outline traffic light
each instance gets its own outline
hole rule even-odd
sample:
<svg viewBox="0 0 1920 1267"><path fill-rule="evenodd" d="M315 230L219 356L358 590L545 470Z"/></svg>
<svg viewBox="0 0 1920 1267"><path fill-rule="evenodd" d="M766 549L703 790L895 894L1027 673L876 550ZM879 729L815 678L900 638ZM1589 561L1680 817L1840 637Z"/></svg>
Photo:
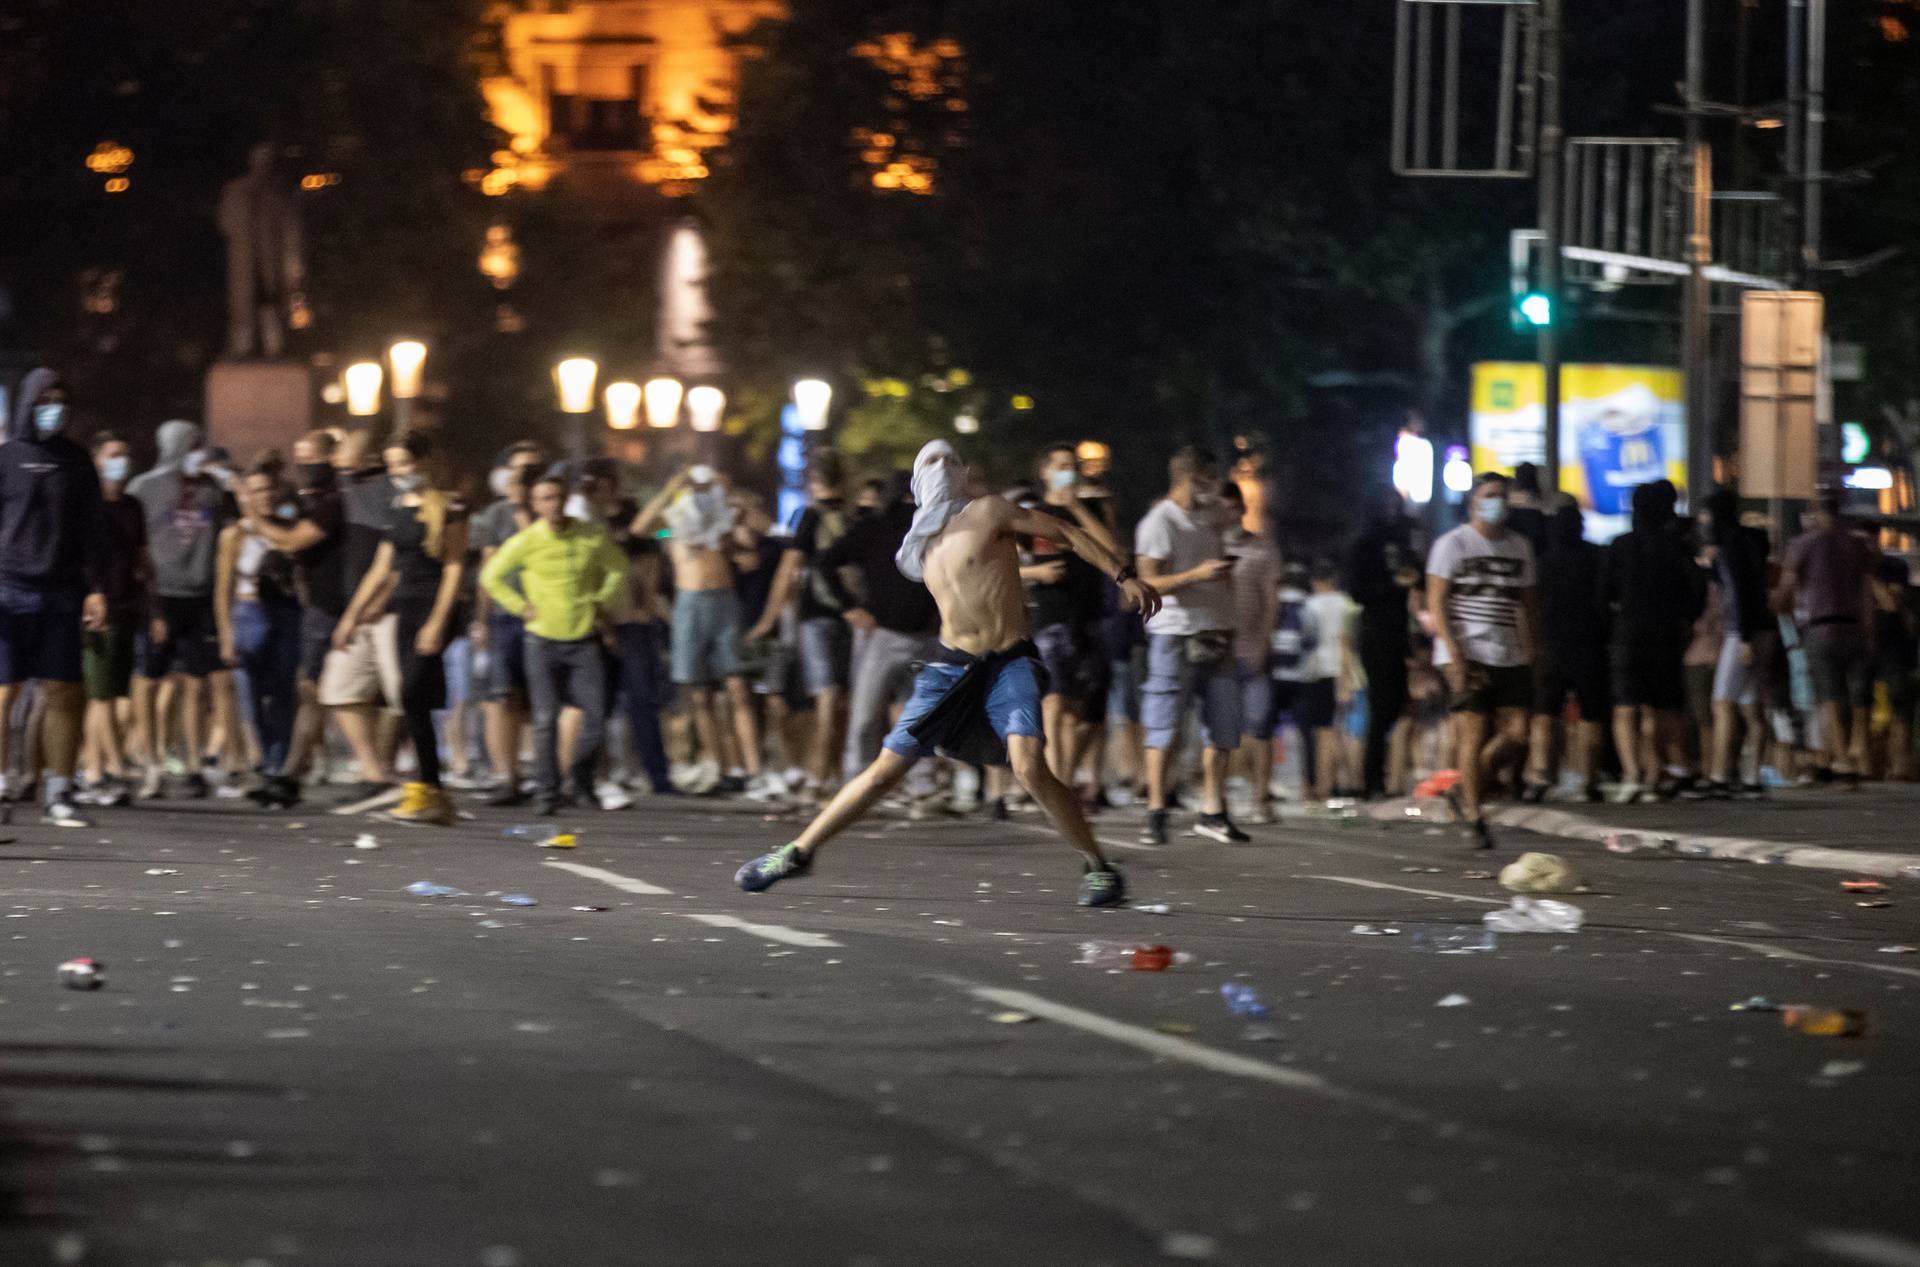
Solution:
<svg viewBox="0 0 1920 1267"><path fill-rule="evenodd" d="M1537 328L1551 325L1554 317L1552 301L1546 293L1533 291L1521 296L1517 306L1520 325Z"/></svg>

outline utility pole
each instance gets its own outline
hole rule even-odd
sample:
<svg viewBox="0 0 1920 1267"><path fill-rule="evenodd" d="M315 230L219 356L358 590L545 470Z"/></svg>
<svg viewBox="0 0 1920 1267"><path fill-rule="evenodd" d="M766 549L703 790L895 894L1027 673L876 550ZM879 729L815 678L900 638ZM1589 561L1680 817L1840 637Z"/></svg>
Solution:
<svg viewBox="0 0 1920 1267"><path fill-rule="evenodd" d="M1708 283L1703 271L1712 261L1711 230L1712 154L1703 134L1705 0L1688 0L1687 17L1685 90L1688 186L1687 211L1687 269L1682 300L1682 370L1685 387L1688 446L1687 502L1692 509L1700 508L1713 482L1714 432L1712 414L1713 385Z"/></svg>
<svg viewBox="0 0 1920 1267"><path fill-rule="evenodd" d="M1787 281L1794 289L1804 288L1806 255L1801 220L1801 211L1806 192L1807 169L1804 144L1805 102L1804 79L1806 61L1803 38L1806 27L1806 0L1789 0L1786 16L1786 87L1787 105L1785 123L1784 168L1787 187L1780 201L1783 254Z"/></svg>
<svg viewBox="0 0 1920 1267"><path fill-rule="evenodd" d="M1543 370L1544 496L1551 499L1560 491L1561 415L1561 353L1558 329L1563 318L1561 240L1561 184L1564 135L1561 120L1562 0L1540 0L1540 57L1538 79L1540 123L1538 163L1539 222L1541 233L1540 289L1547 299L1549 319L1537 329L1537 357Z"/></svg>

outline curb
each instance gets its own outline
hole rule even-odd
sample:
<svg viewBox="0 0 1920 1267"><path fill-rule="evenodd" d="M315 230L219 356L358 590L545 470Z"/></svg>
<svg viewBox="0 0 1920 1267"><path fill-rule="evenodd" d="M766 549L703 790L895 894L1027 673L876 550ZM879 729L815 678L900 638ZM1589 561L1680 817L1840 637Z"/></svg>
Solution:
<svg viewBox="0 0 1920 1267"><path fill-rule="evenodd" d="M1600 844L1615 836L1633 837L1659 851L1681 856L1852 872L1863 875L1920 880L1920 854L1841 849L1748 838L1680 832L1636 830L1609 824L1560 809L1510 805L1487 809L1486 816L1496 826ZM1439 821L1444 814L1445 801L1401 798L1360 807L1372 818L1388 821ZM1429 820L1427 810L1439 806L1440 814Z"/></svg>

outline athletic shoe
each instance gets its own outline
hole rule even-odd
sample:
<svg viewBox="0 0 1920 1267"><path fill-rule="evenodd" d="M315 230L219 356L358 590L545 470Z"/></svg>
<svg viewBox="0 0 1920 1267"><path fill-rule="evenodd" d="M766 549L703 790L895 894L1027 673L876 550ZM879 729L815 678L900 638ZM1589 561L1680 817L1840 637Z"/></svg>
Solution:
<svg viewBox="0 0 1920 1267"><path fill-rule="evenodd" d="M165 773L161 765L151 765L144 770L138 792L138 799L143 800L163 799L165 795Z"/></svg>
<svg viewBox="0 0 1920 1267"><path fill-rule="evenodd" d="M483 799L483 804L490 807L516 807L526 803L526 797L513 782L502 782L493 787Z"/></svg>
<svg viewBox="0 0 1920 1267"><path fill-rule="evenodd" d="M548 796L535 797L532 812L535 817L554 817L558 812L560 803L558 797Z"/></svg>
<svg viewBox="0 0 1920 1267"><path fill-rule="evenodd" d="M1255 825L1274 825L1278 820L1270 802L1260 802L1251 806L1245 818L1246 822Z"/></svg>
<svg viewBox="0 0 1920 1267"><path fill-rule="evenodd" d="M240 786L237 782L223 781L214 786L214 794L217 799L239 799L247 795L247 789Z"/></svg>
<svg viewBox="0 0 1920 1267"><path fill-rule="evenodd" d="M1467 831L1469 836L1474 842L1473 847L1480 850L1491 850L1496 846L1487 821L1483 817L1473 820L1468 826Z"/></svg>
<svg viewBox="0 0 1920 1267"><path fill-rule="evenodd" d="M950 810L943 795L937 791L909 799L908 814L909 821L919 822L943 819L949 816Z"/></svg>
<svg viewBox="0 0 1920 1267"><path fill-rule="evenodd" d="M1000 822L1008 821L1010 817L1010 811L1005 797L996 797L989 803L988 816L991 821Z"/></svg>
<svg viewBox="0 0 1920 1267"><path fill-rule="evenodd" d="M1168 827L1169 811L1164 809L1149 811L1138 842L1145 845L1166 845L1168 841Z"/></svg>
<svg viewBox="0 0 1920 1267"><path fill-rule="evenodd" d="M362 814L384 809L400 802L405 794L400 785L362 783L355 788L344 801L331 808L329 812L334 815L347 816Z"/></svg>
<svg viewBox="0 0 1920 1267"><path fill-rule="evenodd" d="M443 787L457 790L468 791L475 790L485 786L480 778L471 773L448 774L443 777L442 782Z"/></svg>
<svg viewBox="0 0 1920 1267"><path fill-rule="evenodd" d="M210 794L210 785L204 776L197 771L186 776L184 783L185 793L189 799L204 799Z"/></svg>
<svg viewBox="0 0 1920 1267"><path fill-rule="evenodd" d="M744 776L728 774L719 779L712 789L714 795L735 796L745 793L748 789L748 783Z"/></svg>
<svg viewBox="0 0 1920 1267"><path fill-rule="evenodd" d="M284 775L276 775L268 778L247 793L248 797L264 808L275 809L290 808L298 804L302 796L301 786L298 780Z"/></svg>
<svg viewBox="0 0 1920 1267"><path fill-rule="evenodd" d="M1728 783L1717 781L1706 781L1686 788L1680 793L1683 799L1694 801L1711 800L1730 800L1733 796L1732 788Z"/></svg>
<svg viewBox="0 0 1920 1267"><path fill-rule="evenodd" d="M1733 799L1746 801L1761 800L1766 798L1766 788L1760 783L1741 783L1732 789Z"/></svg>
<svg viewBox="0 0 1920 1267"><path fill-rule="evenodd" d="M616 782L605 782L596 787L594 793L595 799L602 810L610 812L628 809L633 803L633 798Z"/></svg>
<svg viewBox="0 0 1920 1267"><path fill-rule="evenodd" d="M379 815L383 820L403 825L429 825L448 826L454 823L456 816L452 802L441 787L410 781L401 790L401 802L392 810Z"/></svg>
<svg viewBox="0 0 1920 1267"><path fill-rule="evenodd" d="M810 868L810 855L800 850L797 845L791 843L752 860L739 869L735 878L741 889L748 892L764 891L778 881L789 876L803 874Z"/></svg>
<svg viewBox="0 0 1920 1267"><path fill-rule="evenodd" d="M744 793L746 800L762 803L770 803L786 799L787 789L785 782L777 775L770 772L765 772L750 781Z"/></svg>
<svg viewBox="0 0 1920 1267"><path fill-rule="evenodd" d="M1250 843L1251 837L1233 823L1225 812L1217 814L1203 814L1192 829L1194 834L1223 843L1236 844Z"/></svg>
<svg viewBox="0 0 1920 1267"><path fill-rule="evenodd" d="M82 828L95 826L93 821L84 815L69 801L64 798L49 803L44 807L41 817L41 822L61 827Z"/></svg>
<svg viewBox="0 0 1920 1267"><path fill-rule="evenodd" d="M109 775L95 790L95 804L104 807L119 807L127 805L132 800L132 789L125 778Z"/></svg>
<svg viewBox="0 0 1920 1267"><path fill-rule="evenodd" d="M1631 804L1641 799L1644 789L1642 785L1636 782L1624 781L1615 786L1612 799L1614 804Z"/></svg>
<svg viewBox="0 0 1920 1267"><path fill-rule="evenodd" d="M1544 802L1552 786L1548 781L1528 778L1517 799L1523 803L1538 804Z"/></svg>
<svg viewBox="0 0 1920 1267"><path fill-rule="evenodd" d="M1098 869L1090 867L1083 876L1079 889L1077 905L1092 907L1112 905L1124 901L1126 894L1124 879L1119 871L1109 865Z"/></svg>

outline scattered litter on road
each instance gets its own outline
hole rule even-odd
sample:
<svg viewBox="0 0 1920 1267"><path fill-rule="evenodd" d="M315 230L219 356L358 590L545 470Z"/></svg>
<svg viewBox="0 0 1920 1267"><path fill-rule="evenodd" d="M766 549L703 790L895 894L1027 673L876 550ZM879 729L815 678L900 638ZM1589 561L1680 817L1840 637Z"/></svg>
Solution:
<svg viewBox="0 0 1920 1267"><path fill-rule="evenodd" d="M503 839L524 840L533 840L548 834L548 829L531 825L517 824L503 829L501 835Z"/></svg>
<svg viewBox="0 0 1920 1267"><path fill-rule="evenodd" d="M1841 888L1846 891L1855 892L1878 893L1887 891L1887 885L1882 881L1870 879L1841 880Z"/></svg>
<svg viewBox="0 0 1920 1267"><path fill-rule="evenodd" d="M1883 899L1868 899L1854 902L1856 907L1870 909L1887 908L1893 905L1891 901Z"/></svg>
<svg viewBox="0 0 1920 1267"><path fill-rule="evenodd" d="M1413 874L1417 873L1434 874L1441 874L1443 869L1439 867L1404 866L1399 869L1403 873Z"/></svg>
<svg viewBox="0 0 1920 1267"><path fill-rule="evenodd" d="M372 833L359 833L351 843L351 847L357 850L375 850L381 848L379 840Z"/></svg>
<svg viewBox="0 0 1920 1267"><path fill-rule="evenodd" d="M523 894L503 894L499 899L500 904L518 907L532 907L538 905L537 899Z"/></svg>
<svg viewBox="0 0 1920 1267"><path fill-rule="evenodd" d="M1607 851L1620 855L1648 855L1670 852L1675 846L1671 838L1627 832L1611 832L1602 839Z"/></svg>
<svg viewBox="0 0 1920 1267"><path fill-rule="evenodd" d="M1497 948L1497 936L1491 929L1482 928L1459 930L1436 929L1432 930L1416 929L1410 944L1414 951L1442 954L1461 954L1491 952Z"/></svg>
<svg viewBox="0 0 1920 1267"><path fill-rule="evenodd" d="M60 982L69 989L82 990L97 990L104 984L103 973L105 965L91 958L82 957L68 960L59 965L57 971Z"/></svg>
<svg viewBox="0 0 1920 1267"><path fill-rule="evenodd" d="M1155 1031L1170 1036L1187 1036L1195 1033L1195 1027L1189 1023L1178 1021L1167 1020L1158 1022L1154 1026Z"/></svg>
<svg viewBox="0 0 1920 1267"><path fill-rule="evenodd" d="M1818 1077L1825 1079L1840 1079L1863 1071L1867 1067L1863 1061L1836 1061L1827 1061L1820 1069Z"/></svg>
<svg viewBox="0 0 1920 1267"><path fill-rule="evenodd" d="M1782 1010L1780 1005L1775 1004L1765 997L1756 995L1729 1005L1729 1010L1736 1011L1775 1012Z"/></svg>
<svg viewBox="0 0 1920 1267"><path fill-rule="evenodd" d="M1278 1030L1269 1025L1255 1024L1246 1026L1243 1030L1241 1036L1244 1041L1251 1042L1279 1042L1281 1036Z"/></svg>
<svg viewBox="0 0 1920 1267"><path fill-rule="evenodd" d="M1230 1012L1237 1016L1262 1019L1269 1015L1267 1007L1252 988L1237 982L1227 982L1220 985L1220 993Z"/></svg>
<svg viewBox="0 0 1920 1267"><path fill-rule="evenodd" d="M1461 873L1461 878L1473 880L1489 880L1495 878L1494 873L1486 870L1469 870Z"/></svg>
<svg viewBox="0 0 1920 1267"><path fill-rule="evenodd" d="M1525 852L1499 872L1499 884L1510 891L1524 893L1559 893L1572 892L1584 887L1583 879L1574 868L1558 855L1540 852Z"/></svg>
<svg viewBox="0 0 1920 1267"><path fill-rule="evenodd" d="M1020 1011L1008 1010L993 1014L989 1019L995 1023L1002 1024L1015 1024L1032 1022L1038 1019L1032 1014Z"/></svg>
<svg viewBox="0 0 1920 1267"><path fill-rule="evenodd" d="M1916 946L1901 944L1878 947L1878 953L1897 954L1913 954L1920 950Z"/></svg>
<svg viewBox="0 0 1920 1267"><path fill-rule="evenodd" d="M589 905L575 905L570 908L573 912L594 913L606 912L611 909L605 906Z"/></svg>
<svg viewBox="0 0 1920 1267"><path fill-rule="evenodd" d="M551 836L539 842L538 847L544 849L572 849L577 847L577 841L576 836L570 833L559 833Z"/></svg>
<svg viewBox="0 0 1920 1267"><path fill-rule="evenodd" d="M408 885L405 890L408 893L417 896L437 897L446 896L468 896L465 892L452 887L434 882L422 880Z"/></svg>
<svg viewBox="0 0 1920 1267"><path fill-rule="evenodd" d="M1155 904L1133 904L1130 909L1143 913L1158 915L1171 915L1171 907L1165 903L1157 903Z"/></svg>
<svg viewBox="0 0 1920 1267"><path fill-rule="evenodd" d="M1161 1246L1161 1253L1164 1257L1192 1261L1211 1260L1218 1252L1218 1242L1211 1236L1192 1232L1174 1231L1164 1234Z"/></svg>
<svg viewBox="0 0 1920 1267"><path fill-rule="evenodd" d="M155 867L146 869L144 874L151 876L163 876L176 875L180 874L179 869Z"/></svg>
<svg viewBox="0 0 1920 1267"><path fill-rule="evenodd" d="M1515 896L1509 909L1487 912L1483 917L1483 924L1497 932L1518 933L1570 933L1578 931L1584 919L1582 908L1569 903Z"/></svg>
<svg viewBox="0 0 1920 1267"><path fill-rule="evenodd" d="M1437 1001L1435 1006L1448 1008L1466 1006L1472 1002L1468 996L1457 992L1448 994Z"/></svg>
<svg viewBox="0 0 1920 1267"><path fill-rule="evenodd" d="M1795 1004L1781 1008L1783 1022L1786 1027L1810 1036L1833 1037L1858 1037L1865 1034L1867 1027L1867 1013L1858 1010Z"/></svg>
<svg viewBox="0 0 1920 1267"><path fill-rule="evenodd" d="M1186 952L1175 953L1164 945L1109 941L1086 941L1080 943L1076 964L1106 967L1113 970L1126 969L1145 971L1163 971L1173 964L1185 964L1193 961L1193 956Z"/></svg>
<svg viewBox="0 0 1920 1267"><path fill-rule="evenodd" d="M1392 936L1399 935L1401 930L1396 927L1377 927L1363 923L1354 925L1350 931L1353 935L1370 936Z"/></svg>
<svg viewBox="0 0 1920 1267"><path fill-rule="evenodd" d="M1173 953L1168 946L1156 945L1135 947L1130 958L1130 966L1136 971L1164 971L1173 963Z"/></svg>

